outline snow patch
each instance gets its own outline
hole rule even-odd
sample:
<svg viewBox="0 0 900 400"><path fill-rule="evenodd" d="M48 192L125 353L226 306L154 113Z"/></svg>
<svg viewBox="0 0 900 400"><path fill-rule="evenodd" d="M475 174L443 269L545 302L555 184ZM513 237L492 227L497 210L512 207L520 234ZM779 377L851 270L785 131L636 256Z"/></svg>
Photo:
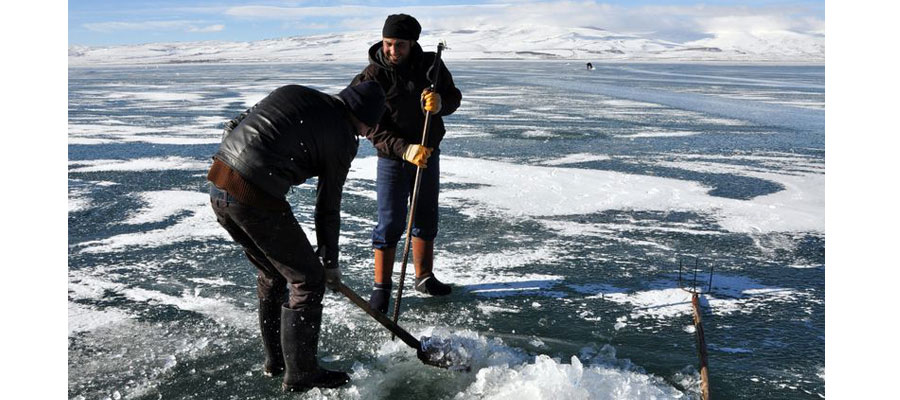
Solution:
<svg viewBox="0 0 900 400"><path fill-rule="evenodd" d="M797 269L806 269L825 268L824 264L791 264L793 265L789 265L786 267Z"/></svg>
<svg viewBox="0 0 900 400"><path fill-rule="evenodd" d="M72 214L71 213L83 211L89 209L91 205L91 200L87 198L83 197L78 194L74 193L70 193L68 199L68 213Z"/></svg>
<svg viewBox="0 0 900 400"><path fill-rule="evenodd" d="M105 159L101 160L81 160L69 162L70 167L75 166L80 166L68 169L70 173L100 172L119 171L150 171L173 170L203 170L208 169L211 164L209 161L202 161L189 158L175 156L163 157L142 158L126 160Z"/></svg>
<svg viewBox="0 0 900 400"><path fill-rule="evenodd" d="M153 127L122 125L90 124L69 124L68 143L72 145L91 145L117 143L142 143L176 145L192 145L215 144L220 143L222 134L221 125L216 127L208 127L208 123L204 122L205 128L192 125L181 125L162 127Z"/></svg>
<svg viewBox="0 0 900 400"><path fill-rule="evenodd" d="M546 263L556 258L554 250L548 247L541 247L527 251L506 251L497 253L445 256L440 253L435 255L434 268L436 275L450 282L466 291L480 296L493 298L520 295L532 295L552 297L564 297L566 294L547 290L563 281L564 277L558 275L520 272L519 268L539 263ZM467 265L471 268L461 269L458 265Z"/></svg>
<svg viewBox="0 0 900 400"><path fill-rule="evenodd" d="M556 137L557 135L553 133L543 129L532 129L521 132L522 137L541 138Z"/></svg>
<svg viewBox="0 0 900 400"><path fill-rule="evenodd" d="M541 162L540 164L553 166L597 161L606 161L611 159L611 157L607 155L584 153L575 153L577 154L572 154L559 158Z"/></svg>
<svg viewBox="0 0 900 400"><path fill-rule="evenodd" d="M631 138L654 138L677 137L681 137L692 136L701 134L701 132L691 131L642 131L634 134L622 135L622 137Z"/></svg>
<svg viewBox="0 0 900 400"><path fill-rule="evenodd" d="M141 195L144 200L149 202L148 206L130 217L125 223L135 224L160 221L176 214L185 214L173 224L163 228L122 234L103 239L79 243L74 247L80 247L83 253L115 252L134 247L158 247L174 243L192 240L207 241L220 239L231 240L226 231L217 223L214 213L210 210L208 194L197 192L173 191L146 192Z"/></svg>
<svg viewBox="0 0 900 400"><path fill-rule="evenodd" d="M586 298L600 299L630 306L630 319L642 318L669 319L692 314L691 294L678 287L677 281L658 281L651 284L652 289L630 292L603 284L582 287L582 292L592 291L596 293ZM701 296L701 302L715 315L725 315L737 312L749 314L758 308L772 302L783 301L795 301L802 293L789 289L765 286L747 277L715 274L713 281L713 293Z"/></svg>
<svg viewBox="0 0 900 400"><path fill-rule="evenodd" d="M686 211L714 217L725 231L740 233L753 233L809 231L824 232L824 173L797 173L790 175L771 173L755 173L744 167L733 167L728 170L774 181L784 186L785 190L747 200L733 199L709 195L710 188L691 181L609 171L513 164L508 162L458 157L442 156L442 182L477 185L476 188L444 190L441 195L445 202L456 205L462 212L473 217L500 213L517 217L530 217L590 214L610 210ZM349 179L375 180L375 156L354 160ZM681 162L672 164L660 161L660 165L708 170L710 165Z"/></svg>
<svg viewBox="0 0 900 400"><path fill-rule="evenodd" d="M518 313L521 311L518 309L510 308L494 306L481 303L476 304L476 308L485 314L490 315L497 313Z"/></svg>
<svg viewBox="0 0 900 400"><path fill-rule="evenodd" d="M129 314L125 312L113 309L100 309L80 304L68 302L68 335L71 336L79 332L90 331L102 327L112 325L133 317Z"/></svg>
<svg viewBox="0 0 900 400"><path fill-rule="evenodd" d="M128 100L140 102L148 101L153 102L195 102L202 99L202 95L198 93L170 92L148 91L144 91L140 92L108 92L104 97L115 100Z"/></svg>
<svg viewBox="0 0 900 400"><path fill-rule="evenodd" d="M137 195L147 206L134 212L133 215L121 223L131 225L157 222L161 222L183 211L197 208L204 205L208 206L209 202L209 196L203 193L175 190L164 190L166 191L143 192Z"/></svg>
<svg viewBox="0 0 900 400"><path fill-rule="evenodd" d="M152 304L161 304L170 305L183 310L197 312L218 323L242 329L249 332L254 332L259 329L255 311L251 312L239 308L231 304L226 298L212 298L200 296L186 289L181 296L175 296L156 291L139 288L128 288L120 292L130 300L138 302L146 302Z"/></svg>
<svg viewBox="0 0 900 400"><path fill-rule="evenodd" d="M223 278L212 279L202 278L187 278L189 280L196 283L203 284L220 287L225 286L235 286L236 284L230 281L228 281Z"/></svg>

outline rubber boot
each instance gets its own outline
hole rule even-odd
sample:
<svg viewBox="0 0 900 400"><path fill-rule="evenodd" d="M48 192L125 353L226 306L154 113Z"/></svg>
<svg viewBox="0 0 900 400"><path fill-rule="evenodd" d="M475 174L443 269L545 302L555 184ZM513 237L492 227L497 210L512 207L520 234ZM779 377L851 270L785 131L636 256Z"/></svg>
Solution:
<svg viewBox="0 0 900 400"><path fill-rule="evenodd" d="M319 367L318 363L317 350L322 317L322 305L315 305L296 310L283 307L281 317L282 345L285 362L285 374L282 387L286 392L303 391L316 387L323 388L333 388L341 386L349 382L349 377L345 372L327 370Z"/></svg>
<svg viewBox="0 0 900 400"><path fill-rule="evenodd" d="M391 279L396 249L392 247L393 248L379 249L374 249L375 267L375 283L369 301L369 306L373 309L377 310L384 314L387 314L391 295L392 281Z"/></svg>
<svg viewBox="0 0 900 400"><path fill-rule="evenodd" d="M284 370L284 359L281 342L281 310L282 306L281 302L260 300L258 313L262 340L266 358L263 367L263 375L270 377L280 375Z"/></svg>
<svg viewBox="0 0 900 400"><path fill-rule="evenodd" d="M433 296L442 296L449 295L452 290L450 286L440 282L433 274L433 241L427 241L413 236L412 242L413 260L416 272L416 277L415 288L419 292Z"/></svg>

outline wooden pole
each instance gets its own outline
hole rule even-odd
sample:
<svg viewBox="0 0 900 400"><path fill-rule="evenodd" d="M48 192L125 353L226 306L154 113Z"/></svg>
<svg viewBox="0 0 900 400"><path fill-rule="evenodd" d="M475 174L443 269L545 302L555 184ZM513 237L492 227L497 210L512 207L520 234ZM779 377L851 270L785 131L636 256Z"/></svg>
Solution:
<svg viewBox="0 0 900 400"><path fill-rule="evenodd" d="M700 363L701 391L701 398L704 400L710 400L709 380L708 369L708 354L700 311L699 296L697 293L693 293L691 302L693 310L693 320L696 332L698 352Z"/></svg>

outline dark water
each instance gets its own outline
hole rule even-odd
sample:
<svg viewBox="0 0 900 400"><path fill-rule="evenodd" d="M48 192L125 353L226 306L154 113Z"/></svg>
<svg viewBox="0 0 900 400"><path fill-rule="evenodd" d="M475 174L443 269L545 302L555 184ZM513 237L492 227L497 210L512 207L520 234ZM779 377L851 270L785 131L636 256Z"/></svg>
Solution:
<svg viewBox="0 0 900 400"><path fill-rule="evenodd" d="M417 334L432 334L454 340L472 356L472 373L458 373L421 366L412 354L343 298L328 293L320 353L323 365L352 371L352 385L338 390L308 392L303 398L697 398L699 387L698 363L687 293L679 289L679 262L699 266L701 283L713 267L712 292L703 298L713 396L732 399L824 397L824 66L609 64L587 72L581 63L447 61L464 99L459 111L446 119L449 131L442 145L442 212L435 259L438 277L457 285L449 298L405 297L401 324ZM279 86L293 82L336 94L363 66L346 64L257 65L78 68L69 69L69 398L97 398L283 398L278 381L260 376L261 346L255 325L255 271L217 225L205 201L205 170L217 146L221 124ZM375 218L373 148L363 141L344 193L341 247L345 282L367 298L372 269L370 237ZM288 196L302 225L311 233L314 185L302 185Z"/></svg>

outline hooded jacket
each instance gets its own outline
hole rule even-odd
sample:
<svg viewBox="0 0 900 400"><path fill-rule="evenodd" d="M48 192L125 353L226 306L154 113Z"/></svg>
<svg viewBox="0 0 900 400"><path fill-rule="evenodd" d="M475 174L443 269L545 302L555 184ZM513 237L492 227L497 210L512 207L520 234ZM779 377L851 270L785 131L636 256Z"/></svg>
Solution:
<svg viewBox="0 0 900 400"><path fill-rule="evenodd" d="M352 80L351 86L369 80L378 82L386 94L386 110L376 131L367 136L377 150L378 156L400 160L408 144L421 144L422 132L425 121L425 113L422 108L421 99L422 91L430 86L430 72L436 56L435 52L424 52L417 42L411 49L407 60L403 65L394 66L389 63L383 53L381 41L371 47L368 52L370 64ZM437 150L445 132L442 116L450 115L459 107L461 100L461 93L455 86L451 75L442 62L439 65L439 75L436 91L441 97L442 107L439 113L433 113L426 146Z"/></svg>
<svg viewBox="0 0 900 400"><path fill-rule="evenodd" d="M226 164L243 178L274 198L284 198L290 187L304 183L309 178L318 176L317 196L314 216L320 255L328 261L337 260L342 189L352 160L357 155L358 143L356 132L349 119L348 111L340 99L304 86L289 85L278 88L252 108L226 125L225 135L214 157Z"/></svg>

